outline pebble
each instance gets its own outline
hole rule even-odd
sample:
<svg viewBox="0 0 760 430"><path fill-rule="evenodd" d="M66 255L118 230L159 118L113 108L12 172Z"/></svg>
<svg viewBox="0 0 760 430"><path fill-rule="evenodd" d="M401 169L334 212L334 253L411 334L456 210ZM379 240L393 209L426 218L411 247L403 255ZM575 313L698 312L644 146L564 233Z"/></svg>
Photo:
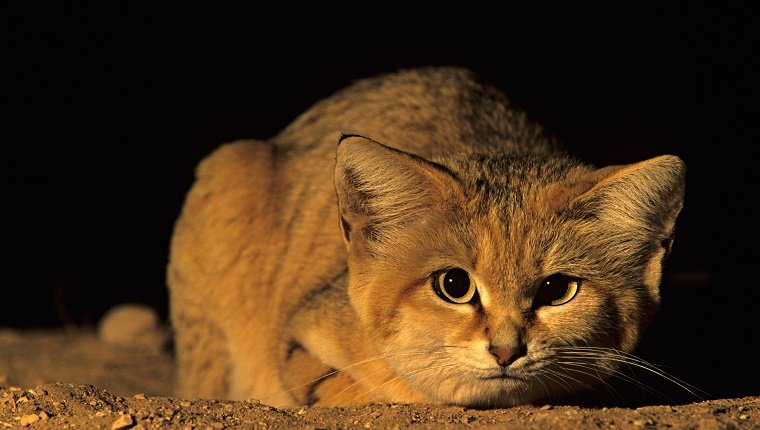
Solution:
<svg viewBox="0 0 760 430"><path fill-rule="evenodd" d="M134 421L131 415L125 414L127 415L122 415L113 422L111 426L111 430L119 430L128 428L134 425Z"/></svg>
<svg viewBox="0 0 760 430"><path fill-rule="evenodd" d="M551 405L545 405L541 407L540 410L544 411L553 409L553 406Z"/></svg>
<svg viewBox="0 0 760 430"><path fill-rule="evenodd" d="M125 348L146 349L159 349L163 343L164 334L156 312L148 306L137 304L123 304L110 309L101 320L98 326L98 335L101 341L112 346Z"/></svg>
<svg viewBox="0 0 760 430"><path fill-rule="evenodd" d="M36 414L27 414L29 415L25 415L20 418L20 425L23 426L27 426L36 422L39 421L40 417Z"/></svg>

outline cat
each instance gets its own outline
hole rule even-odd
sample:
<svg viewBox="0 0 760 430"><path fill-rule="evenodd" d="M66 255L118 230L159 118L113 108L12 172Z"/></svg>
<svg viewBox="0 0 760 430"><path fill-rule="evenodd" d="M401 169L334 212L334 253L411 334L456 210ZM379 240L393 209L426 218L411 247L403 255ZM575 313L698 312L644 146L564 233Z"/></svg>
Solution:
<svg viewBox="0 0 760 430"><path fill-rule="evenodd" d="M596 168L565 153L540 127L510 105L505 95L467 70L442 66L402 71L362 80L316 104L270 140L241 140L223 145L201 162L174 230L167 273L177 361L177 396L259 400L279 407L352 405L370 402L418 402L493 407L542 402L564 393L584 390L615 371L630 354L658 308L662 264L671 249L676 218L683 205L685 165L677 156L665 155L636 163Z"/></svg>

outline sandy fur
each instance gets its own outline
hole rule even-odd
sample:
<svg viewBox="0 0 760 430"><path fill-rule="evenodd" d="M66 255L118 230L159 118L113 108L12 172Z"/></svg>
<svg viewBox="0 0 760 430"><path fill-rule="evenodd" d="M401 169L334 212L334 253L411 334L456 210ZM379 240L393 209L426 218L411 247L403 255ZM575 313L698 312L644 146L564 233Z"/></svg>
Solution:
<svg viewBox="0 0 760 430"><path fill-rule="evenodd" d="M317 104L268 141L249 140L223 145L201 163L174 232L168 275L178 366L178 394L185 397L254 398L279 406L348 404L375 401L454 403L470 405L504 405L536 401L559 391L550 381L532 383L544 362L556 367L554 348L591 344L631 352L658 305L661 266L683 201L684 166L676 156L664 156L634 164L597 169L560 152L524 114L511 108L504 95L462 70L432 67L363 80ZM471 273L482 299L478 304L452 305L437 297L430 286L431 272L457 266ZM540 280L554 273L565 273L584 279L581 293L565 306L531 308ZM483 381L473 371L500 372L488 347L526 345L529 353L507 369L518 379ZM615 367L601 356L595 365Z"/></svg>

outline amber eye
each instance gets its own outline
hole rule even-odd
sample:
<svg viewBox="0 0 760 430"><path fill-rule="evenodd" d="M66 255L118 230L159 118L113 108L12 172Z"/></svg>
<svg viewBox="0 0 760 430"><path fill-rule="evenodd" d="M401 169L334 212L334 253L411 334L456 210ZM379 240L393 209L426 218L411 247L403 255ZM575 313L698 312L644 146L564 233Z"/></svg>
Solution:
<svg viewBox="0 0 760 430"><path fill-rule="evenodd" d="M581 279L558 273L556 273L546 278L542 281L538 291L533 301L533 309L548 305L555 306L565 304L575 297L580 287L581 283Z"/></svg>
<svg viewBox="0 0 760 430"><path fill-rule="evenodd" d="M444 300L451 303L460 304L464 304L470 302L476 294L476 287L468 272L459 268L451 268L433 273L433 287L436 293Z"/></svg>

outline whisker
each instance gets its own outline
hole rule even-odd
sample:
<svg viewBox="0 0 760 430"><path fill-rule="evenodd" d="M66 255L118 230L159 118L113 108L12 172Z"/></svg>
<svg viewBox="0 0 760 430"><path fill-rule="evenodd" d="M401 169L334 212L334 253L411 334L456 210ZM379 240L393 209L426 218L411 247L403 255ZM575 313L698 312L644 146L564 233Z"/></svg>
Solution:
<svg viewBox="0 0 760 430"><path fill-rule="evenodd" d="M592 358L622 363L628 365L638 367L658 376L678 386L692 395L702 400L705 399L694 391L697 391L708 396L709 394L700 389L677 378L658 368L657 366L631 354L623 353L623 352L612 348L590 347L554 347L552 349L558 352L560 356L570 356Z"/></svg>
<svg viewBox="0 0 760 430"><path fill-rule="evenodd" d="M579 362L557 361L558 364L562 364L565 369L569 371L580 373L597 378L605 387L608 391L615 394L618 398L620 400L624 402L625 398L611 385L605 381L605 379L597 372L601 370L609 376L616 377L630 382L644 389L653 393L666 400L670 400L665 396L653 389L621 372L606 368L595 363ZM589 367L593 367L595 375L584 371L584 370L590 370ZM575 367L579 367L583 370L578 369Z"/></svg>
<svg viewBox="0 0 760 430"><path fill-rule="evenodd" d="M546 368L548 369L543 369L544 376L551 380L558 386L564 389L572 396L573 392L569 385L567 385L564 379L564 375L554 370Z"/></svg>
<svg viewBox="0 0 760 430"><path fill-rule="evenodd" d="M387 370L385 369L380 369L358 380L348 386L333 396L329 399L330 401L336 398L348 390L360 384L364 381L379 373ZM388 383L396 381L400 379L402 375L397 375L397 376L381 384L370 389L364 393L366 395L378 389L383 386L387 385ZM417 371L425 371L436 368L448 366L444 365L442 366L437 366L420 369ZM443 358L434 359L434 360L439 360Z"/></svg>
<svg viewBox="0 0 760 430"><path fill-rule="evenodd" d="M415 351L410 351L374 356L331 371L321 376L308 381L302 384L277 393L272 393L268 395L262 396L259 400L263 401L278 396L291 393L302 388L307 387L319 381L330 377L340 372L379 360L385 359L389 357L397 357L418 355L425 354L429 354L429 351L419 350L413 350Z"/></svg>
<svg viewBox="0 0 760 430"><path fill-rule="evenodd" d="M605 396L602 393L597 390L592 386L576 378L575 378L564 372L560 372L559 370L552 370L556 374L561 375L568 379L572 380L579 384L596 393L601 396ZM570 370L568 369L564 369L564 368L561 370Z"/></svg>

